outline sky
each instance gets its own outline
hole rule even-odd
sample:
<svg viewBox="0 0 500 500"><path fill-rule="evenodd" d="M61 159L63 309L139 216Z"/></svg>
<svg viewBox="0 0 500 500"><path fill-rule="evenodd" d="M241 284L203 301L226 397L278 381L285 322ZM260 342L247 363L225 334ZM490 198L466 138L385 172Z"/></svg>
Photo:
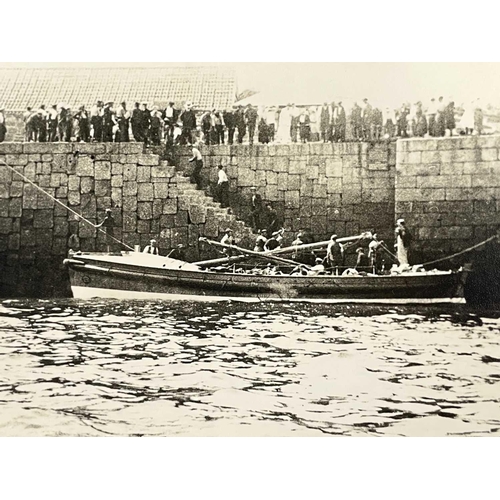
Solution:
<svg viewBox="0 0 500 500"><path fill-rule="evenodd" d="M100 62L95 64L101 66L115 65L120 66L197 65L216 65L233 67L237 75L239 92L247 89L259 91L263 99L279 104L285 104L289 102L314 104L326 101L339 100L349 103L367 98L376 106L385 107L398 107L404 102L429 101L431 97L440 97L451 98L458 106L479 97L483 103L500 106L500 63L418 63L414 62L408 63L274 63L238 63L208 63L112 63ZM38 63L31 64L38 66L87 66L91 63ZM0 67L25 66L30 63L1 63Z"/></svg>
<svg viewBox="0 0 500 500"><path fill-rule="evenodd" d="M487 103L500 105L500 63L242 63L236 63L235 67L238 75L239 90L247 89L260 90L271 98L278 100L286 96L284 103L293 100L297 103L317 97L320 101L341 99L345 101L361 100L366 97L374 104L381 106L398 106L403 102L429 101L431 97L451 98L458 104L479 98Z"/></svg>

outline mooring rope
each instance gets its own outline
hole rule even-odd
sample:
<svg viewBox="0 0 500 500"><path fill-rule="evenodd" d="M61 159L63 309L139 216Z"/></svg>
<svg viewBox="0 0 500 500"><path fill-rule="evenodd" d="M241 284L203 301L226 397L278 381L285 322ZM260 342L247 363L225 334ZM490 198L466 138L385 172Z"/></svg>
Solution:
<svg viewBox="0 0 500 500"><path fill-rule="evenodd" d="M495 239L497 239L497 235L494 235L479 243L473 246L451 255L422 264L423 267L430 265L440 262L452 259L456 257L464 254L474 250L482 246Z"/></svg>
<svg viewBox="0 0 500 500"><path fill-rule="evenodd" d="M122 241L107 233L107 231L96 225L77 212L66 205L49 193L22 174L13 167L9 165L4 161L0 159L0 163L8 168L23 179L25 181L32 185L54 201L67 210L94 228L100 231L116 242L120 244L133 251L134 249Z"/></svg>

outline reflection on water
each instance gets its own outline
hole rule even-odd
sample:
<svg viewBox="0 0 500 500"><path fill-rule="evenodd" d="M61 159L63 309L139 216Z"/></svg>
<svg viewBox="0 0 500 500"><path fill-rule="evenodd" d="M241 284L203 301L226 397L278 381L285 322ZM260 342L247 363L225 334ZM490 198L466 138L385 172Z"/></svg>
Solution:
<svg viewBox="0 0 500 500"><path fill-rule="evenodd" d="M436 307L288 304L248 304L225 302L216 304L61 300L57 301L4 301L0 307L0 436L102 436L106 435L189 436L282 436L375 435L398 436L500 435L500 320L498 315L480 317L456 306Z"/></svg>

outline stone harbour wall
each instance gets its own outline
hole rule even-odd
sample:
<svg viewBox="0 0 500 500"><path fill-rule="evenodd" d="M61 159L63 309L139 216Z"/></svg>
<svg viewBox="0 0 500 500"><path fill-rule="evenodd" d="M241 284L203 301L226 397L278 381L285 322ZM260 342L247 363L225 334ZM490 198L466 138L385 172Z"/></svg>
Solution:
<svg viewBox="0 0 500 500"><path fill-rule="evenodd" d="M500 223L500 136L474 136L433 139L414 139L397 141L397 161L395 185L396 217L404 217L414 236L414 262L423 262L455 253L482 241L495 233L496 228ZM446 261L443 266L450 265Z"/></svg>
<svg viewBox="0 0 500 500"><path fill-rule="evenodd" d="M342 237L374 229L392 247L394 220L403 216L415 236L413 262L423 262L461 250L488 237L500 223L500 136L410 139L390 144L371 145L363 143L323 144L202 146L204 191L197 190L187 177L192 169L190 148L175 148L173 167L162 158L162 149L144 150L143 144L21 143L0 143L0 158L63 203L95 224L103 220L106 208L111 208L115 219L115 236L131 247L135 245L145 246L151 238L157 238L163 256L180 243L186 246L185 258L192 261L219 256L217 251L198 242L199 235L217 239L228 225L244 247L251 248L255 238L250 229L250 188L256 185L265 202L270 202L282 218L287 231L284 243L290 243L299 229L309 229L317 239L328 239L333 232ZM85 251L105 251L105 236L5 167L0 165L0 297L43 297L69 294L67 275L62 263L71 245ZM224 209L209 196L216 182L218 164L225 165L230 181L230 209Z"/></svg>
<svg viewBox="0 0 500 500"><path fill-rule="evenodd" d="M204 166L202 174L207 192L213 192L217 181L217 165L224 165L230 181L230 204L235 213L250 225L251 221L250 211L251 187L257 188L265 203L270 202L282 218L287 231L286 236L290 242L299 229L309 229L317 240L328 239L334 232L341 236L349 236L374 229L385 238L392 235L394 208L395 144L381 144L373 146L365 143L347 143L331 144L314 143L310 144L275 145L261 145L203 146L201 152L204 157ZM177 150L176 164L188 174L193 168L187 160L192 156L189 147Z"/></svg>
<svg viewBox="0 0 500 500"><path fill-rule="evenodd" d="M143 154L143 144L2 143L0 147L0 159L61 202L94 224L102 222L107 208L111 208L115 221L114 236L132 248L136 245L146 246L152 237L158 240L163 255L182 243L186 248L185 256L189 260L217 256L212 248L198 244L199 235L217 239L228 225L248 244L253 238L249 229L233 215L193 188L188 179L179 174L156 154ZM68 293L67 278L62 262L70 247L87 251L105 251L107 246L105 235L73 214L6 167L0 165L0 296L54 296ZM114 250L125 249L116 243Z"/></svg>

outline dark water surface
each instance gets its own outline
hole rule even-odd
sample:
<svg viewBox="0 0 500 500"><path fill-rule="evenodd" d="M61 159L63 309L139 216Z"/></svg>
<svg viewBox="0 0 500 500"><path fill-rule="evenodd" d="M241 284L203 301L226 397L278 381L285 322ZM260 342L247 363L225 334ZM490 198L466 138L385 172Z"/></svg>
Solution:
<svg viewBox="0 0 500 500"><path fill-rule="evenodd" d="M3 301L0 306L0 436L327 436L332 435L383 436L500 436L500 315L483 315L467 312L464 306L404 306L216 303L120 301L81 301L67 300Z"/></svg>

